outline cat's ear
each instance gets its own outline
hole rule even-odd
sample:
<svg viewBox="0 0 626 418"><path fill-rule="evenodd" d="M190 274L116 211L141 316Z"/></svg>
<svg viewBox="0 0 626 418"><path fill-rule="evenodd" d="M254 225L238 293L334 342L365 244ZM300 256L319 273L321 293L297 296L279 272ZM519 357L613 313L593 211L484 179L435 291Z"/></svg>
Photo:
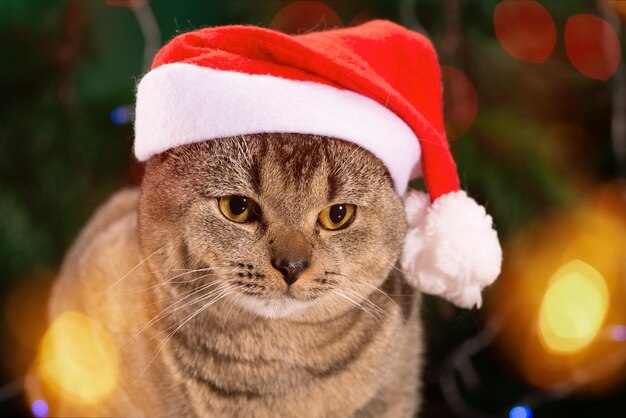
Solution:
<svg viewBox="0 0 626 418"><path fill-rule="evenodd" d="M492 220L483 207L479 205L463 191L452 192L439 197L431 204L429 196L424 192L409 191L404 200L408 226L401 262L407 281L421 291L443 297L460 307L469 308L475 306L480 307L482 302L481 292L484 287L496 280L501 271L502 252L498 238L492 224Z"/></svg>

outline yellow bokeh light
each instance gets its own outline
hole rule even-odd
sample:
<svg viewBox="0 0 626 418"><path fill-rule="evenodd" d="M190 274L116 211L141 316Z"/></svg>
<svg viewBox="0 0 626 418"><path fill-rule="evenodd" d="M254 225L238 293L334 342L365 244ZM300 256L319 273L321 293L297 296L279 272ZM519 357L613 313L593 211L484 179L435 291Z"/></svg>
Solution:
<svg viewBox="0 0 626 418"><path fill-rule="evenodd" d="M557 354L570 354L586 347L597 335L605 319L608 309L608 290L604 279L600 273L591 266L579 260L574 260L561 267L551 278L541 304L539 315L539 328L542 341L547 349Z"/></svg>
<svg viewBox="0 0 626 418"><path fill-rule="evenodd" d="M70 398L75 401L86 403L95 403L102 400L114 390L117 382L119 371L117 350L106 332L99 323L84 315L76 312L65 312L55 319L44 335L40 348L39 368L43 378L53 386L65 398Z"/></svg>

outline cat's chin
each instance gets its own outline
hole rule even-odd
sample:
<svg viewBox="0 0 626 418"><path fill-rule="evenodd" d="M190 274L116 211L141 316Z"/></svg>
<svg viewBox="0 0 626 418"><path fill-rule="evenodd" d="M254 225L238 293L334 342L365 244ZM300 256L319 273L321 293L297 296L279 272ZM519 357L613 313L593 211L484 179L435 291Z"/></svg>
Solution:
<svg viewBox="0 0 626 418"><path fill-rule="evenodd" d="M279 296L271 298L258 298L244 295L239 301L240 305L245 309L253 313L269 319L275 319L288 317L301 312L305 310L311 306L311 302L306 300L299 299L286 295Z"/></svg>

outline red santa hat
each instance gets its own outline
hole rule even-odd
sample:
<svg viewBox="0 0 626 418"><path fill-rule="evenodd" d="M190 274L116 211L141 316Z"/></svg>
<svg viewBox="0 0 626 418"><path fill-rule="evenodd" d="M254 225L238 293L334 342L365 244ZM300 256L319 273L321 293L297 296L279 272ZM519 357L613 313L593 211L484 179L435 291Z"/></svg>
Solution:
<svg viewBox="0 0 626 418"><path fill-rule="evenodd" d="M373 21L357 27L292 36L254 26L231 26L202 29L179 35L161 49L155 58L151 69L137 85L134 155L141 161L179 145L245 134L285 132L321 135L349 141L369 150L383 162L392 177L397 193L404 196L409 228L401 262L407 280L422 291L444 296L463 308L481 304L481 289L494 281L500 272L501 250L491 219L480 206L460 190L455 164L447 144L443 122L440 67L434 49L426 37L387 21ZM428 194L406 191L409 179L423 175Z"/></svg>

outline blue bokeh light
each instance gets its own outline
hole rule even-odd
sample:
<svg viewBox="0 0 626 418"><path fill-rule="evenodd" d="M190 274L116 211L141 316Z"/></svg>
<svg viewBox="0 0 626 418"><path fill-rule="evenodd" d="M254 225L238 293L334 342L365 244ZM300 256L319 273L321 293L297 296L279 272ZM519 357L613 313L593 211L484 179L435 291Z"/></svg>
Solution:
<svg viewBox="0 0 626 418"><path fill-rule="evenodd" d="M115 108L111 111L110 116L112 123L116 125L122 125L128 122L129 120L129 114L126 108L121 106Z"/></svg>
<svg viewBox="0 0 626 418"><path fill-rule="evenodd" d="M531 409L525 406L517 406L513 408L512 408L509 414L509 418L532 418L533 414Z"/></svg>
<svg viewBox="0 0 626 418"><path fill-rule="evenodd" d="M35 417L39 418L46 417L48 413L48 408L49 410L47 403L43 400L37 400L32 403L32 407L31 408L33 413Z"/></svg>

